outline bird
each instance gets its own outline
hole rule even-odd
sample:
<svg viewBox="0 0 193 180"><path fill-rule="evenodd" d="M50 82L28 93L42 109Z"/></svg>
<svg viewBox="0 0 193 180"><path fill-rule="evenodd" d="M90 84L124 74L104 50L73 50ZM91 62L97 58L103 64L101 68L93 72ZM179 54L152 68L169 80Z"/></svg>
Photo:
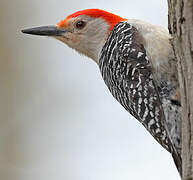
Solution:
<svg viewBox="0 0 193 180"><path fill-rule="evenodd" d="M171 37L167 29L141 20L124 18L109 12L99 9L84 9L71 14L55 25L51 26L44 26L25 29L21 31L24 33L34 35L47 36L52 37L64 43L71 48L93 60L98 66L104 81L109 90L115 99L133 116L144 126L147 130L172 156L180 175L182 175L181 144L181 105L177 69L177 62L170 43Z"/></svg>

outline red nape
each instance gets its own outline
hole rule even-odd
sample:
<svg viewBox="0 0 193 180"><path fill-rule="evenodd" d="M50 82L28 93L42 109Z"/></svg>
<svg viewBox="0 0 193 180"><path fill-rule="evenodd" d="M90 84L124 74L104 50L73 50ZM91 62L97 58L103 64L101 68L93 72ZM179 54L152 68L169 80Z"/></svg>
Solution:
<svg viewBox="0 0 193 180"><path fill-rule="evenodd" d="M103 10L97 9L85 9L87 10L82 10L74 13L68 16L62 21L58 23L59 28L60 27L63 27L67 20L71 19L72 18L79 17L77 16L84 15L89 16L95 18L102 18L110 25L109 30L111 31L116 24L122 21L128 20L119 16L108 12Z"/></svg>

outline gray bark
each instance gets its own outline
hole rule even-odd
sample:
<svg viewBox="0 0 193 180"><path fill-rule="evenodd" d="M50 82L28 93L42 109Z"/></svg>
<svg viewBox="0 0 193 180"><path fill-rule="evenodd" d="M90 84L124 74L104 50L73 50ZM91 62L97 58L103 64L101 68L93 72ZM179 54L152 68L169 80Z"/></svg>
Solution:
<svg viewBox="0 0 193 180"><path fill-rule="evenodd" d="M171 41L178 64L178 71L180 87L181 98L182 108L182 149L182 158L183 180L193 180L193 0L168 0L169 19L169 30L173 37L172 41Z"/></svg>

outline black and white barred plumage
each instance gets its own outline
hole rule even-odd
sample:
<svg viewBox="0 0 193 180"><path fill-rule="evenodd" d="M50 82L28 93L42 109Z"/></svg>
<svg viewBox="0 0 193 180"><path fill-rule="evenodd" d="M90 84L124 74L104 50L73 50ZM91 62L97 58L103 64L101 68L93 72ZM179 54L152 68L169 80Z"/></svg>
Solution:
<svg viewBox="0 0 193 180"><path fill-rule="evenodd" d="M132 19L126 19L105 11L97 9L86 9L88 10L79 11L69 16L55 26L46 26L23 30L22 32L29 34L52 36L68 45L70 47L94 60L99 66L104 80L109 89L112 94L128 112L132 114L152 135L164 148L171 152L180 174L182 166L181 161L181 127L181 112L180 97L176 63L171 45L169 41L171 37L166 29L140 20Z"/></svg>
<svg viewBox="0 0 193 180"><path fill-rule="evenodd" d="M179 128L174 124L176 120L179 121L180 117L180 103L177 101L172 99L176 86L171 83L165 74L161 74L159 80L155 80L151 63L143 44L142 45L143 38L135 27L127 22L121 22L116 25L107 40L102 50L99 61L99 65L102 76L111 93L127 111L143 124L143 125L162 146L170 152L171 152L178 169L181 174L181 166Z"/></svg>

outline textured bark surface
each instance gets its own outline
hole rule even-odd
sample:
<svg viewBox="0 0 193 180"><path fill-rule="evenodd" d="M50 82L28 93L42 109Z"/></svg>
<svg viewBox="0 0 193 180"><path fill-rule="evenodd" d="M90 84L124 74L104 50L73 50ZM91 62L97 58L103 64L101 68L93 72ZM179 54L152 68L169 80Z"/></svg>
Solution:
<svg viewBox="0 0 193 180"><path fill-rule="evenodd" d="M193 0L168 0L169 19L169 30L173 37L172 42L175 54L177 58L178 64L178 71L180 86L181 97L182 109L182 148L183 176L183 180L193 180Z"/></svg>

